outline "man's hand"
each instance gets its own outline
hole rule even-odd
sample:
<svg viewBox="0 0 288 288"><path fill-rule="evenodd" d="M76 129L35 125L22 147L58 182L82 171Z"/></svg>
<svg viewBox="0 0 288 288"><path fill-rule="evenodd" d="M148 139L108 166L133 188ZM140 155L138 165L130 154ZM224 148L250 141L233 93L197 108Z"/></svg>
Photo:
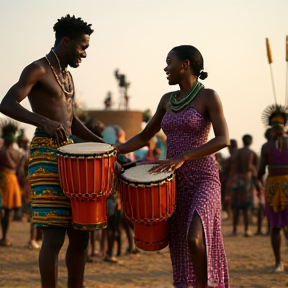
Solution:
<svg viewBox="0 0 288 288"><path fill-rule="evenodd" d="M55 137L56 141L59 146L62 146L63 142L66 142L67 140L67 134L65 129L63 125L62 124L51 120L47 120L46 122L42 124L42 127L49 136Z"/></svg>

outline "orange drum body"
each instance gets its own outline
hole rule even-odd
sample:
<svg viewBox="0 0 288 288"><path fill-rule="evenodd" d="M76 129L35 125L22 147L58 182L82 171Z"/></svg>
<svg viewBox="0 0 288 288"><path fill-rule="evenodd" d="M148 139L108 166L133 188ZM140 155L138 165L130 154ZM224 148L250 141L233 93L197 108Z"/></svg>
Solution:
<svg viewBox="0 0 288 288"><path fill-rule="evenodd" d="M68 196L71 200L72 218L72 223L75 229L86 230L91 230L100 229L106 226L106 198L110 196L114 183L114 164L116 160L116 151L112 145L101 143L88 143L77 143L64 146L58 149L58 170L61 184L64 194Z"/></svg>
<svg viewBox="0 0 288 288"><path fill-rule="evenodd" d="M134 223L135 235L135 245L139 248L148 251L155 251L165 248L168 244L168 237L169 233L168 224L168 219L173 213L175 208L176 192L176 186L175 175L170 173L149 174L148 171L155 165L147 164L145 165L141 165L128 169L121 175L120 182L120 192L123 209L127 218Z"/></svg>

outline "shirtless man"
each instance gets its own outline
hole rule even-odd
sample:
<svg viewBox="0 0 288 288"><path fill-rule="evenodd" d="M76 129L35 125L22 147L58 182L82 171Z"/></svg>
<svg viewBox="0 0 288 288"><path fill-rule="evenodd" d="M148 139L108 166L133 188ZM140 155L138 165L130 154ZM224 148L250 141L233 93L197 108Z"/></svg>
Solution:
<svg viewBox="0 0 288 288"><path fill-rule="evenodd" d="M256 173L258 158L255 152L249 148L252 143L252 136L247 134L243 136L242 140L243 140L244 147L238 149L233 160L234 162L234 178L232 186L231 196L233 217L233 231L232 235L237 236L237 230L238 218L240 210L243 210L245 230L244 236L248 237L251 236L251 232L248 229L249 220L250 216L250 209L253 203L253 198L254 182L256 177Z"/></svg>
<svg viewBox="0 0 288 288"><path fill-rule="evenodd" d="M77 117L74 112L74 85L72 77L67 67L77 68L87 55L86 50L89 46L90 35L92 34L91 24L87 24L83 19L68 15L58 20L53 28L55 32L55 41L54 46L47 55L25 67L18 82L12 86L0 104L0 112L20 121L36 126L35 135L31 142L31 156L29 166L30 181L32 193L31 198L32 220L36 227L44 229L44 238L39 257L39 264L42 287L57 287L58 254L64 242L66 231L69 238L69 244L66 255L66 264L68 271L68 287L82 287L84 274L86 251L89 239L88 232L72 229L71 224L71 210L69 198L64 195L60 185L57 167L57 147L73 142L70 136L74 134L86 141L103 142L101 138L92 133ZM20 103L27 95L32 108L32 112L24 108Z"/></svg>
<svg viewBox="0 0 288 288"><path fill-rule="evenodd" d="M16 175L20 166L22 156L19 150L16 149L12 146L16 143L17 139L15 135L18 128L15 123L4 122L2 126L2 136L4 139L4 144L0 150L0 194L2 191L3 202L3 206L1 216L1 222L2 238L0 241L0 245L8 247L12 245L12 244L7 237L11 220L11 212L15 209L20 209L22 205L21 196L21 192L18 180Z"/></svg>

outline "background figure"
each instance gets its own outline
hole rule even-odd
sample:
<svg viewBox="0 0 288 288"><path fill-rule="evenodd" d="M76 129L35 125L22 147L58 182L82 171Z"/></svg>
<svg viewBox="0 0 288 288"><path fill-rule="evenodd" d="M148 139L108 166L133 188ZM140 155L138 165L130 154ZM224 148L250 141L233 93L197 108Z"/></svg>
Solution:
<svg viewBox="0 0 288 288"><path fill-rule="evenodd" d="M257 171L258 159L256 153L249 148L252 143L252 136L247 134L242 137L244 147L237 150L233 159L235 162L235 173L234 177L231 191L232 195L231 195L233 218L233 230L232 235L237 236L237 227L240 209L243 211L245 231L244 232L244 236L248 237L253 235L248 229L250 219L251 209L253 204L253 200L256 176Z"/></svg>
<svg viewBox="0 0 288 288"><path fill-rule="evenodd" d="M266 233L263 234L268 235L270 234L270 226L269 221L265 213L265 189L263 185L257 187L258 204L257 219L257 230L256 235L263 235L262 228L263 221L266 217L267 221L267 229ZM272 128L267 128L265 132L264 137L266 138L267 142L273 142L273 135L274 133Z"/></svg>
<svg viewBox="0 0 288 288"><path fill-rule="evenodd" d="M275 260L274 272L280 272L284 271L284 266L281 257L281 230L284 230L288 225L288 153L286 137L282 137L285 133L284 127L287 125L288 115L287 107L284 107L280 105L271 105L264 110L262 117L263 123L272 128L272 139L269 140L262 146L261 153L260 163L258 171L258 178L262 185L265 183L265 211L271 227L271 242ZM268 166L268 175L265 181L264 178L266 170L266 166Z"/></svg>
<svg viewBox="0 0 288 288"><path fill-rule="evenodd" d="M5 121L1 123L2 133L2 138L4 139L4 143L0 151L0 190L2 193L2 201L1 222L2 237L0 241L0 246L11 246L12 244L8 239L8 234L10 225L12 218L12 211L16 209L19 210L22 206L21 193L18 179L16 175L19 174L20 165L22 156L19 150L16 149L12 146L17 142L16 133L18 129L16 123Z"/></svg>
<svg viewBox="0 0 288 288"><path fill-rule="evenodd" d="M230 144L228 148L230 156L226 158L223 162L220 172L221 189L222 209L223 212L226 212L227 219L232 219L231 198L231 188L232 186L235 173L235 167L236 161L234 160L238 146L237 141L234 139L230 139Z"/></svg>
<svg viewBox="0 0 288 288"><path fill-rule="evenodd" d="M40 249L42 241L42 229L36 228L34 223L32 223L31 218L31 208L30 204L31 192L31 187L29 182L27 178L28 176L28 169L30 154L29 143L30 145L30 140L25 136L24 129L20 129L20 134L17 139L17 143L19 147L20 151L22 155L20 166L20 171L18 178L22 180L19 181L20 185L22 194L22 215L27 217L28 221L31 221L30 232L30 238L28 244L29 249Z"/></svg>
<svg viewBox="0 0 288 288"><path fill-rule="evenodd" d="M117 188L107 200L107 227L103 231L103 235L107 237L107 248L106 255L104 261L113 263L117 263L117 258L113 255L113 251L115 240L117 243L117 251L116 255L120 257L122 244L121 241L121 234L120 225L122 224L126 234L129 246L127 249L127 251L132 253L133 249L133 237L131 227L127 223L128 219L122 219L126 218L122 210L119 192L118 193ZM107 143L112 145L116 145L125 142L125 133L123 129L116 125L106 127L103 132L103 140ZM130 158L125 157L128 155L117 154L117 160L122 166L131 162Z"/></svg>

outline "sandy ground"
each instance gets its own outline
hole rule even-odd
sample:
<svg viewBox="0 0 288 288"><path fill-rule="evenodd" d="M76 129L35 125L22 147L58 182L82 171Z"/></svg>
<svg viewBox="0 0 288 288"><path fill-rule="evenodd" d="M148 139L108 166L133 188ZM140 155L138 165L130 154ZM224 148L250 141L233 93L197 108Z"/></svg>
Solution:
<svg viewBox="0 0 288 288"><path fill-rule="evenodd" d="M158 252L142 252L136 255L127 255L119 256L119 264L114 264L103 262L103 258L99 256L93 258L95 262L86 264L85 278L86 288L110 288L114 287L141 288L147 287L168 288L173 288L172 283L171 268L168 247ZM260 288L281 288L288 287L288 274L285 272L277 274L273 273L274 260L270 243L270 238L267 236L254 236L250 238L243 237L243 226L239 224L239 236L235 237L229 236L231 233L231 221L225 220L222 225L223 235L229 266L231 286L233 288L247 287ZM27 244L29 237L29 230L30 224L26 222L13 221L10 232L10 238L13 243L13 247L0 247L0 287L18 287L29 288L40 287L39 272L37 264L39 250L29 250ZM59 257L59 287L66 288L67 275L64 260L68 240L66 240ZM283 235L283 242L282 250L284 262L288 262L287 257L288 247ZM256 225L251 225L251 231L256 233ZM123 251L127 247L124 242Z"/></svg>

